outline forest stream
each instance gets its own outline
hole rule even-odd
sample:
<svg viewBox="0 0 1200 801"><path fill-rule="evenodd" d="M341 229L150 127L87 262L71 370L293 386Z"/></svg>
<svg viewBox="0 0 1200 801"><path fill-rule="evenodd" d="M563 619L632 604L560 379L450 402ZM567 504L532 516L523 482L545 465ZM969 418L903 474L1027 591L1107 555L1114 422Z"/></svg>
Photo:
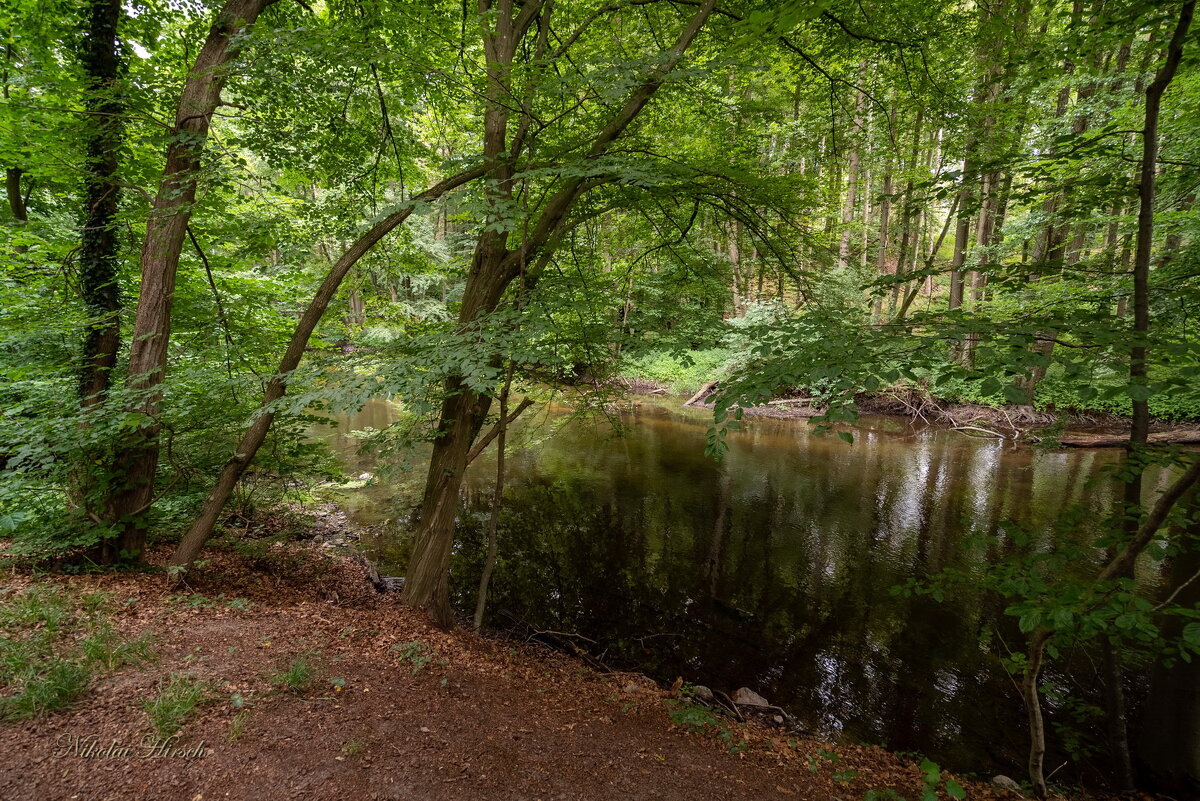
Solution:
<svg viewBox="0 0 1200 801"><path fill-rule="evenodd" d="M1014 520L1045 546L1053 546L1052 520L1076 503L1098 521L1115 499L1102 470L1120 457L1119 449L1047 451L881 417L861 419L852 445L798 420L751 419L729 436L730 451L720 464L703 455L711 413L662 398L640 398L615 418L573 419L559 407L525 420L510 455L499 541L500 555L488 608L494 622L503 609L543 629L577 633L595 642L588 648L614 666L639 670L667 683L676 677L729 692L746 685L794 714L812 733L924 754L957 771L1021 775L1028 739L1020 696L998 657L1021 642L1014 620L976 591L950 591L942 603L927 595L898 595L893 588L951 567L978 574L1015 544L1005 524ZM337 500L372 533L364 544L384 572L402 576L423 473L363 452L350 432L384 428L398 417L396 406L375 400L358 414L342 417L329 443L355 474L372 474L366 486L338 491ZM494 448L472 465L465 488L452 571L452 597L461 613L473 609L494 476ZM1153 473L1145 491L1157 492L1164 477ZM1050 697L1050 715L1064 714Z"/></svg>

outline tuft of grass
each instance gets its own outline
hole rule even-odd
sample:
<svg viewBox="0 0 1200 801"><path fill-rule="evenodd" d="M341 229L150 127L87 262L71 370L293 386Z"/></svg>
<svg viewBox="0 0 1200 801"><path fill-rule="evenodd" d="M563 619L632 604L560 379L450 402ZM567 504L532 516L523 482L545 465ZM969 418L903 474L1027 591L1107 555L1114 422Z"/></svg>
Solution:
<svg viewBox="0 0 1200 801"><path fill-rule="evenodd" d="M158 692L154 697L143 702L143 708L156 731L164 738L171 737L181 728L188 716L207 699L207 687L202 681L186 674L172 673L165 682L160 681Z"/></svg>
<svg viewBox="0 0 1200 801"><path fill-rule="evenodd" d="M31 663L14 673L9 674L11 683L19 688L15 694L0 698L0 719L17 720L31 718L68 707L85 694L91 682L92 672L87 665L72 660L46 664Z"/></svg>
<svg viewBox="0 0 1200 801"><path fill-rule="evenodd" d="M273 675L270 682L276 686L294 693L300 693L309 688L317 675L317 669L312 662L312 653L305 653L296 658L287 668Z"/></svg>
<svg viewBox="0 0 1200 801"><path fill-rule="evenodd" d="M244 708L239 711L232 719L229 732L227 736L227 740L232 743L238 741L244 734L252 710Z"/></svg>
<svg viewBox="0 0 1200 801"><path fill-rule="evenodd" d="M9 628L39 627L51 631L56 631L63 627L71 618L72 605L66 593L55 585L34 585L20 592L9 592L5 594L4 604L0 606L0 627Z"/></svg>
<svg viewBox="0 0 1200 801"><path fill-rule="evenodd" d="M148 635L129 640L121 639L106 620L96 625L95 630L81 641L81 647L86 660L110 671L126 664L138 664L148 662L152 658L151 643Z"/></svg>
<svg viewBox="0 0 1200 801"><path fill-rule="evenodd" d="M150 658L150 639L143 637L127 641L108 623L107 614L113 599L107 592L78 593L47 583L32 586L22 591L0 593L0 719L16 720L34 717L66 708L83 696L97 673L113 670L125 664L145 661Z"/></svg>

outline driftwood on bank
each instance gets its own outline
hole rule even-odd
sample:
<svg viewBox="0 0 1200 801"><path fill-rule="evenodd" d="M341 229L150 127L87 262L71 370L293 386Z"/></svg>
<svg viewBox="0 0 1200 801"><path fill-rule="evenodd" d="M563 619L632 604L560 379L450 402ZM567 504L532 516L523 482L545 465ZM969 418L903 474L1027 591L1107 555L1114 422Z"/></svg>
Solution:
<svg viewBox="0 0 1200 801"><path fill-rule="evenodd" d="M684 406L690 406L705 399L716 387L719 382L715 380L706 384L687 401L685 402Z"/></svg>
<svg viewBox="0 0 1200 801"><path fill-rule="evenodd" d="M1129 438L1127 433L1119 434L1072 434L1060 436L1058 440L1063 447L1090 448L1124 447L1128 442ZM1148 444L1200 444L1200 430L1194 429L1150 433L1147 438Z"/></svg>
<svg viewBox="0 0 1200 801"><path fill-rule="evenodd" d="M968 436L1032 442L1041 441L1036 431L1059 420L1059 415L1025 406L992 407L939 401L926 393L914 390L888 390L882 392L856 395L855 403L860 413L907 417L930 424L940 424ZM754 416L788 418L807 418L823 414L828 408L813 397L800 396L774 399L761 406L745 408L745 413ZM1103 448L1124 447L1128 442L1128 432L1115 433L1064 433L1056 439L1063 448ZM1147 444L1200 444L1200 428L1176 428L1149 434ZM1086 426L1119 424L1120 418L1100 420L1084 414L1070 414L1065 417L1067 424ZM713 381L706 384L683 405L703 407L718 383Z"/></svg>

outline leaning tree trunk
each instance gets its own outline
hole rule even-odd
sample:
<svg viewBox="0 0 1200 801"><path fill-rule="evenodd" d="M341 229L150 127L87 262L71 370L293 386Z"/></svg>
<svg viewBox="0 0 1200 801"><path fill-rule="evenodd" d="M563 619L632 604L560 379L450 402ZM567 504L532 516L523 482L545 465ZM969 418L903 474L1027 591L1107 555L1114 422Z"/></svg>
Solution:
<svg viewBox="0 0 1200 801"><path fill-rule="evenodd" d="M285 395L290 374L299 366L309 339L349 271L377 242L407 219L418 205L434 201L445 193L485 174L483 167L458 174L413 197L409 203L374 226L351 246L328 273L310 304L300 318L276 373L268 382L258 413L222 469L199 514L182 538L168 564L174 568L185 568L191 565L212 533L220 515L246 467L250 464L268 434L275 415L275 405Z"/></svg>
<svg viewBox="0 0 1200 801"><path fill-rule="evenodd" d="M167 364L172 309L178 262L195 199L200 162L213 114L218 106L230 63L242 45L241 35L274 0L229 0L219 13L185 82L166 156L164 171L147 225L141 257L141 285L129 360L127 386L141 397L137 408L150 422L123 444L115 460L116 471L124 476L125 486L113 499L112 517L123 529L115 548L128 555L139 558L145 543L144 517L152 502L159 455L161 388Z"/></svg>

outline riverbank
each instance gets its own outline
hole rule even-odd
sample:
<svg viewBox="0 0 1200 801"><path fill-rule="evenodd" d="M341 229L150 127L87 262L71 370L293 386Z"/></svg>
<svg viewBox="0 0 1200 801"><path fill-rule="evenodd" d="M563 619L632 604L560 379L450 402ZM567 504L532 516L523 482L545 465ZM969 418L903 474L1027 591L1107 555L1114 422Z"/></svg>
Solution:
<svg viewBox="0 0 1200 801"><path fill-rule="evenodd" d="M857 394L853 403L858 413L901 418L929 425L937 425L960 431L968 435L1019 441L1031 444L1047 442L1065 447L1122 447L1127 439L1130 418L1103 412L1077 412L1057 413L1016 405L995 406L949 401L919 390L908 388ZM811 419L824 413L827 407L806 393L794 393L772 399L764 404L743 409L744 415L779 419ZM630 393L648 395L676 395L688 407L711 409L714 405L711 399L719 389L719 382L709 382L690 395L674 392L670 386L644 378L622 378L621 383ZM1200 444L1200 424L1194 422L1151 421L1150 441L1155 444Z"/></svg>
<svg viewBox="0 0 1200 801"><path fill-rule="evenodd" d="M145 638L154 658L101 675L69 709L0 725L0 796L38 799L367 798L427 799L640 798L689 799L713 798L848 799L890 789L907 798L920 798L926 785L920 767L880 749L790 737L759 724L727 721L689 704L685 697L633 673L602 674L540 645L439 629L370 584L361 565L316 542L279 544L254 558L216 550L204 566L189 575L190 591L169 594L159 572L66 576L5 575L7 605L36 585L79 598L108 598L110 626L124 638ZM184 709L175 739L156 753L143 753L139 744L157 738L148 709L183 682L200 689L194 708ZM972 799L1018 798L1012 791L960 780ZM951 775L941 774L937 785L945 795ZM150 563L160 564L166 553L155 551Z"/></svg>

